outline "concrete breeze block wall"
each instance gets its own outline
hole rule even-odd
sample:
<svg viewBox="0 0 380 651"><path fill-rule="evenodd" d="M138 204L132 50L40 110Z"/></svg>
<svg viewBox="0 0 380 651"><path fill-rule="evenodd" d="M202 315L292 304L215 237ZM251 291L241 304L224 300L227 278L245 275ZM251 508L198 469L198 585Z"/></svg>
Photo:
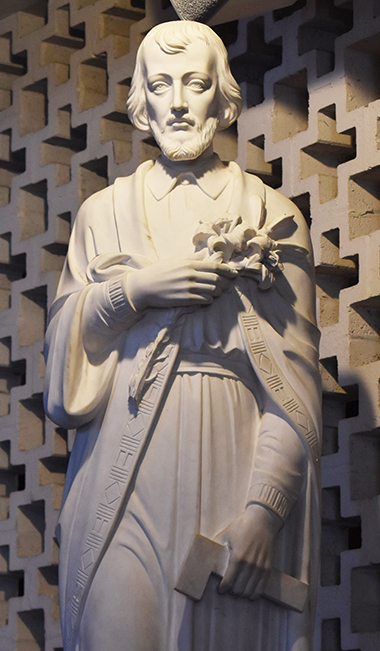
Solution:
<svg viewBox="0 0 380 651"><path fill-rule="evenodd" d="M380 0L297 0L291 7L215 27L228 47L233 71L244 92L244 109L237 126L217 136L216 149L224 160L232 159L293 199L308 220L315 249L319 323L322 331L321 366L324 387L323 498L322 562L315 651L374 651L380 649L380 384L380 120ZM4 651L61 651L57 590L58 551L54 533L73 433L55 427L42 413L43 364L42 345L47 312L53 300L73 221L83 200L121 175L131 174L139 163L158 154L154 141L132 129L124 108L138 44L153 23L176 16L166 0L150 0L145 9L143 0L40 0L31 8L0 21L0 595L0 648Z"/></svg>

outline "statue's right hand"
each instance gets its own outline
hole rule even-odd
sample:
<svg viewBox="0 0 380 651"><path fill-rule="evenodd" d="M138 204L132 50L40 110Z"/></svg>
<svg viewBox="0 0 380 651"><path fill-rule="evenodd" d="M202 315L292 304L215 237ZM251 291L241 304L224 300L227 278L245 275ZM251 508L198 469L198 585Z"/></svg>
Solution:
<svg viewBox="0 0 380 651"><path fill-rule="evenodd" d="M163 260L155 263L145 268L128 274L126 280L128 294L133 305L138 312L148 307L180 307L198 304L209 304L229 286L229 282L235 278L237 274L236 270L231 269L225 264L207 260L202 260L189 256L188 258Z"/></svg>

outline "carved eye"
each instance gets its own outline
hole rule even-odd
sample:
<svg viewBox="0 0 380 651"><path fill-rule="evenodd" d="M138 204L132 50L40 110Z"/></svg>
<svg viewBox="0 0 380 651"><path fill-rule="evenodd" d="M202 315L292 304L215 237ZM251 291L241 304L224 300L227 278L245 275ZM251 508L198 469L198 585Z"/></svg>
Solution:
<svg viewBox="0 0 380 651"><path fill-rule="evenodd" d="M193 79L188 82L188 87L196 92L202 92L206 89L206 85L204 81L197 79Z"/></svg>
<svg viewBox="0 0 380 651"><path fill-rule="evenodd" d="M162 81L158 81L150 84L150 90L156 94L161 94L165 92L169 87L169 86L166 82Z"/></svg>

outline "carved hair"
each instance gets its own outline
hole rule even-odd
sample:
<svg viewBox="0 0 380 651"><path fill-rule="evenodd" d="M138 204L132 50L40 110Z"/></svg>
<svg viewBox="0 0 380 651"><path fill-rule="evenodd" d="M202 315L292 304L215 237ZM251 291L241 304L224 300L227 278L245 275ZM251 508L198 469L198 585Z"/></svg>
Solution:
<svg viewBox="0 0 380 651"><path fill-rule="evenodd" d="M242 100L239 86L231 74L227 52L221 39L211 28L204 24L191 21L172 21L155 26L146 36L138 49L135 68L127 103L127 109L130 120L140 130L150 132L146 106L146 100L144 86L144 80L146 72L144 58L146 49L153 42L157 43L163 52L173 55L185 51L188 45L196 40L201 40L209 46L214 48L216 55L216 65L219 95L219 130L226 128L232 124L240 114L242 106Z"/></svg>

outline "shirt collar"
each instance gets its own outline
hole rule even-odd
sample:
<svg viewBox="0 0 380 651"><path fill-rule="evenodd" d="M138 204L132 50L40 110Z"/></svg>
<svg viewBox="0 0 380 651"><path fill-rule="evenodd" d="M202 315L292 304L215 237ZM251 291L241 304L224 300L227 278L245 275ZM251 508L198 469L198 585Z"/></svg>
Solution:
<svg viewBox="0 0 380 651"><path fill-rule="evenodd" d="M198 186L206 195L215 200L222 192L231 178L231 173L228 166L224 165L216 153L212 157L198 166L195 164L191 171L183 172L185 171L178 172L174 166L170 167L163 162L162 156L159 156L154 165L147 174L146 179L147 184L155 199L159 201L165 197L175 186L182 178L190 178L196 182Z"/></svg>

